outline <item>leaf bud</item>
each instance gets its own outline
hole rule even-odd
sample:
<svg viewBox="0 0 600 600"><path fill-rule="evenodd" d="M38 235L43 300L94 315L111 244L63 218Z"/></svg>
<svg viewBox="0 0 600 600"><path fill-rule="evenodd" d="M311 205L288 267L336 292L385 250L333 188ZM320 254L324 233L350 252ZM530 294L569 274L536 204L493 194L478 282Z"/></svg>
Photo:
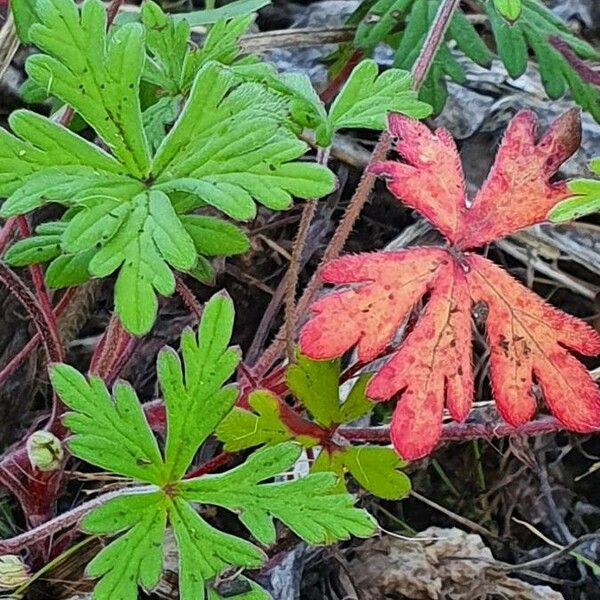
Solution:
<svg viewBox="0 0 600 600"><path fill-rule="evenodd" d="M29 572L27 567L20 557L16 555L4 555L0 557L0 591L10 591L26 583L30 577Z"/></svg>
<svg viewBox="0 0 600 600"><path fill-rule="evenodd" d="M35 432L28 438L26 446L29 460L32 466L42 471L47 472L58 469L64 457L64 453L61 441L55 435L47 431L41 430Z"/></svg>

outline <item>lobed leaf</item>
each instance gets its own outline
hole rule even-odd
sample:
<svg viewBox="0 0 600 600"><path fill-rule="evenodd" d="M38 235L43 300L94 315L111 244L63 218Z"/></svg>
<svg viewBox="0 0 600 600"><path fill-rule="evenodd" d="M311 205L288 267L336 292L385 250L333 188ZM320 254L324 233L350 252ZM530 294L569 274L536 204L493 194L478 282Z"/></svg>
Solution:
<svg viewBox="0 0 600 600"><path fill-rule="evenodd" d="M312 544L328 543L335 539L345 539L352 535L363 537L371 535L374 530L374 522L366 513L353 507L350 495L335 493L336 478L331 474L321 473L290 481L273 483L260 483L290 468L300 455L301 448L292 442L262 449L253 453L244 464L223 474L206 476L180 482L181 496L190 501L213 504L238 512L242 522L259 541L266 544L275 542L274 517L280 520L303 539Z"/></svg>
<svg viewBox="0 0 600 600"><path fill-rule="evenodd" d="M139 586L149 592L158 582L162 568L162 550L168 522L173 531L179 557L179 593L183 600L204 599L207 582L229 568L257 568L266 559L264 553L250 542L217 530L198 514L192 503L213 504L239 512L243 522L258 540L264 543L274 540L275 532L273 518L278 518L308 542L319 543L347 538L350 534L367 535L374 529L374 522L364 511L354 508L351 495L336 491L336 478L330 474L320 474L293 481L270 482L295 464L301 449L294 444L284 444L254 453L245 463L227 473L182 480L201 444L219 425L234 403L237 393L234 387L223 385L235 370L239 357L237 351L229 347L234 315L230 298L218 293L205 305L197 337L188 331L183 334L181 344L183 367L174 351L165 348L158 358L158 375L166 410L166 437L163 458L133 390L121 381L115 385L113 402L102 380L96 377L87 380L68 365L54 365L51 370L51 381L58 395L71 411L65 417L65 424L74 434L68 441L73 455L112 472L153 484L143 487L119 490L85 517L81 528L90 534L119 536L102 550L88 566L88 575L99 578L94 591L95 600L134 600ZM261 598L261 588L251 584L248 598ZM61 230L57 224L41 228L48 234Z"/></svg>
<svg viewBox="0 0 600 600"><path fill-rule="evenodd" d="M584 366L569 351L591 355L600 354L600 337L591 327L545 304L489 261L464 250L488 243L519 228L542 222L551 208L569 195L565 183L552 180L561 163L575 151L580 138L578 113L567 111L537 141L535 117L524 110L509 125L490 174L471 206L467 206L463 178L456 148L446 130L431 132L422 124L394 114L390 118L390 132L397 137L396 147L402 162L387 161L373 166L372 172L386 177L389 191L426 216L448 239L450 248L433 247L351 256L332 261L322 269L323 282L345 286L313 304L313 317L300 332L300 350L312 359L331 360L356 346L359 361L370 361L381 355L389 347L397 346L386 363L367 384L366 395L376 401L399 397L392 419L391 438L399 455L412 459L426 455L438 442L444 405L454 419L462 420L468 415L473 393L471 358L471 310L474 303L488 306L487 335L490 349L491 383L498 409L506 421L516 427L532 417L537 406L533 394L534 381L538 384L551 411L566 428L576 431L591 431L600 427L600 393ZM398 331L412 311L425 299L425 307L398 345L395 341Z"/></svg>

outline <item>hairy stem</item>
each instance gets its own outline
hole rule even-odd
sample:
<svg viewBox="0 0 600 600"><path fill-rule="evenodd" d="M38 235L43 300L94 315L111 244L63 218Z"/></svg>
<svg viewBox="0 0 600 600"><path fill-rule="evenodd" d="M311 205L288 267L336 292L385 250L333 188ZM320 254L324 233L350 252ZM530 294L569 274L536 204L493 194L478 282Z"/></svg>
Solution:
<svg viewBox="0 0 600 600"><path fill-rule="evenodd" d="M201 317L203 308L196 298L191 290L183 280L181 276L177 273L176 278L176 290L186 308L199 320Z"/></svg>
<svg viewBox="0 0 600 600"><path fill-rule="evenodd" d="M42 310L36 298L19 277L4 263L0 261L0 281L6 286L22 305L32 320L43 342L50 362L61 362L63 354L60 340L47 319L47 315ZM52 312L52 317L54 320L54 315Z"/></svg>
<svg viewBox="0 0 600 600"><path fill-rule="evenodd" d="M19 367L38 346L42 339L42 337L38 331L28 342L6 365L0 372L0 385L6 381ZM73 298L76 288L69 288L62 296L53 310L55 318L59 318Z"/></svg>
<svg viewBox="0 0 600 600"><path fill-rule="evenodd" d="M564 426L553 417L544 416L533 421L525 423L517 428L503 422L473 423L448 423L443 426L440 443L452 441L464 441L478 439L488 439L519 436L533 436L565 430ZM342 427L337 432L349 441L390 443L390 426L379 426L362 428Z"/></svg>
<svg viewBox="0 0 600 600"><path fill-rule="evenodd" d="M6 554L19 552L23 549L39 543L67 528L75 525L87 514L96 508L115 498L128 495L152 493L158 491L158 487L151 485L137 487L123 488L103 494L30 530L7 540L0 541L0 553Z"/></svg>

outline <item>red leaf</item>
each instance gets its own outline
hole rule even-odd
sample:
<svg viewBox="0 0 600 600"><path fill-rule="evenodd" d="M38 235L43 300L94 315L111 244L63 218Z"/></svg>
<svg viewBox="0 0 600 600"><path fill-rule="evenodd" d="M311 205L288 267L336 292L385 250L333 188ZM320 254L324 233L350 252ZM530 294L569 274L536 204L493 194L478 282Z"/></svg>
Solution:
<svg viewBox="0 0 600 600"><path fill-rule="evenodd" d="M395 411L391 430L392 442L402 456L421 456L427 454L434 446L440 436L443 410L445 399L452 418L462 421L467 415L472 402L473 390L473 380L471 362L471 334L470 301L465 278L461 267L452 261L439 269L429 301L421 318L398 351L370 382L366 394L373 399L385 400L404 389Z"/></svg>
<svg viewBox="0 0 600 600"><path fill-rule="evenodd" d="M565 348L587 355L600 354L600 338L590 326L548 305L493 263L479 256L472 255L468 259L471 270L466 274L473 302L484 301L489 310L486 325L490 357L491 380L498 409L507 423L517 426L530 419L536 410L536 403L531 391L533 376L539 383L546 401L554 415L570 430L588 432L600 427L600 392L588 372Z"/></svg>
<svg viewBox="0 0 600 600"><path fill-rule="evenodd" d="M314 359L331 359L339 356L356 344L360 361L368 361L377 357L392 340L396 332L412 308L425 294L441 263L448 262L448 254L440 249L433 248L397 252L355 255L332 261L322 270L321 277L326 283L347 284L360 284L356 288L334 293L314 303L311 309L316 316L302 330L300 336L300 348L309 348L309 356Z"/></svg>
<svg viewBox="0 0 600 600"><path fill-rule="evenodd" d="M399 115L390 115L390 129L402 162L387 161L374 166L372 171L386 177L389 190L429 219L449 240L451 248L433 247L351 256L333 261L322 270L323 282L351 287L327 295L312 306L313 317L300 332L300 351L314 359L331 359L356 346L359 361L372 361L393 343L412 310L425 298L426 303L414 326L384 366L379 369L367 388L368 396L378 401L400 396L392 420L391 435L395 448L404 458L413 459L429 453L439 438L444 404L455 420L465 419L473 398L473 377L471 363L471 304L483 302L488 306L487 331L492 389L500 412L506 421L516 427L532 417L536 409L534 384L538 384L551 411L568 429L588 432L600 427L600 394L586 369L568 350L590 355L600 354L600 337L590 326L551 307L487 259L464 251L543 220L552 207L567 196L565 184L549 182L562 162L573 153L579 142L579 114L572 110L558 119L536 144L535 119L531 112L520 112L509 126L490 174L470 209L466 205L462 171L455 145L446 130L431 132L422 124Z"/></svg>
<svg viewBox="0 0 600 600"><path fill-rule="evenodd" d="M371 172L386 178L388 189L405 203L424 215L452 243L461 228L463 215L466 210L463 172L455 143L448 131L439 128L434 134L422 123L397 114L391 114L389 118L389 131L396 139L395 148L405 162L386 161L373 165Z"/></svg>
<svg viewBox="0 0 600 600"><path fill-rule="evenodd" d="M572 109L559 117L536 144L535 139L537 120L532 111L521 111L509 124L490 174L476 197L465 221L457 245L463 249L479 247L521 228L545 221L550 209L569 196L565 182L549 183L561 164L571 156L580 145L581 137L580 119L578 109Z"/></svg>

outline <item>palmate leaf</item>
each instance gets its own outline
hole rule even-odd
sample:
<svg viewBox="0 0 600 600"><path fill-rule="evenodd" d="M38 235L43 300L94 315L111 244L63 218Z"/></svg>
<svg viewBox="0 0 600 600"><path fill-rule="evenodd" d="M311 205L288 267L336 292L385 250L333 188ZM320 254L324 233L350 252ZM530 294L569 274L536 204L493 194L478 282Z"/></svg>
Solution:
<svg viewBox="0 0 600 600"><path fill-rule="evenodd" d="M455 420L463 420L469 412L474 391L471 361L471 306L480 303L487 305L487 336L490 352L491 383L498 410L507 422L516 427L532 417L537 407L533 389L534 377L552 413L569 430L585 432L600 428L600 393L586 369L570 352L591 355L600 353L600 336L588 325L548 305L490 261L469 251L517 230L544 221L550 209L570 195L565 182L551 181L561 163L576 150L581 136L578 112L572 110L560 117L540 139L536 138L536 116L524 110L511 121L490 174L469 208L466 203L463 174L455 144L446 130L429 131L425 125L398 115L390 116L390 133L397 139L396 149L403 162L388 161L375 165L371 171L386 178L389 190L409 206L421 212L446 237L451 248L433 247L350 256L330 262L322 271L323 281L351 288L335 292L313 304L313 317L300 333L300 350L313 359L331 360L356 345L359 361L366 362L375 359L386 349L416 304L427 296L427 303L416 324L367 386L366 396L379 401L400 395L391 423L391 438L399 455L413 460L430 452L439 438L444 403Z"/></svg>
<svg viewBox="0 0 600 600"><path fill-rule="evenodd" d="M172 349L163 349L158 360L158 377L166 407L166 442L162 454L133 390L122 381L116 384L111 398L103 382L97 377L85 378L68 365L54 365L51 370L51 380L55 390L69 410L64 421L72 433L67 445L73 455L103 469L149 485L119 490L83 519L81 528L89 534L115 537L88 565L87 575L99 579L94 590L94 600L136 600L139 586L150 592L161 576L163 548L167 525L172 528L179 556L179 591L181 600L204 599L207 583L228 568L258 568L267 558L262 550L249 541L218 530L201 516L194 507L194 503L211 504L235 511L254 537L263 544L274 541L274 518L281 521L309 543L325 543L355 535L368 537L376 524L365 511L355 508L351 496L338 490L335 474L317 474L297 480L271 482L293 467L302 449L294 443L281 444L253 454L241 466L222 474L182 480L202 442L215 430L234 402L237 394L235 386L225 385L240 359L237 349L229 348L234 316L231 300L224 294L216 294L205 306L197 336L189 330L182 335L181 348L182 362ZM267 598L258 586L251 584L249 598Z"/></svg>
<svg viewBox="0 0 600 600"><path fill-rule="evenodd" d="M224 443L224 450L232 452L257 446L272 446L292 439L307 448L323 445L316 460L311 467L311 472L335 472L340 478L337 490L344 491L344 474L349 471L365 490L387 499L397 499L405 496L410 490L410 482L407 476L399 470L405 465L390 448L371 446L343 446L333 443L323 444L322 439L315 435L314 424L287 410L281 400L267 390L256 390L249 395L248 403L251 410L235 407L217 427L217 435ZM287 382L291 393L302 403L316 423L322 430L323 438L333 438L333 434L339 425L353 421L371 411L373 404L364 394L370 375L363 375L357 379L344 402L340 403L340 360L315 361L299 354L295 363L287 369Z"/></svg>
<svg viewBox="0 0 600 600"><path fill-rule="evenodd" d="M298 161L308 148L289 127L288 109L281 97L258 83L247 83L210 59L234 60L232 46L249 19L224 26L229 41L221 46L214 37L205 52L187 50L189 27L171 23L155 4L144 8L145 29L141 24L125 24L110 36L106 33L106 12L99 0L87 0L79 10L70 0L41 0L37 6L39 22L31 27L31 39L49 54L37 54L27 63L31 78L76 110L96 132L110 154L48 119L26 111L16 111L9 120L13 133L0 129L0 195L7 198L0 213L5 217L24 213L52 201L69 207L60 236L60 254L54 253L56 238L35 241L9 254L15 265L31 261L36 251L41 259L53 259L47 274L51 286L72 285L85 280L85 271L94 278L116 274L115 308L128 332L141 335L149 331L156 317L158 295L172 295L175 285L173 270L209 277L207 256L235 254L247 250L247 237L232 225L188 213L202 206L212 206L234 219L249 220L256 214L255 200L273 209L289 208L293 197L318 198L334 189L333 174L323 167ZM143 127L139 95L144 65L168 80L179 77L178 91L182 92L203 64L179 117L166 139L159 130L167 117L179 109L180 97L155 118L158 123ZM182 190L192 199L183 210L177 199ZM145 58L145 34L152 58Z"/></svg>
<svg viewBox="0 0 600 600"><path fill-rule="evenodd" d="M210 64L201 71L191 91L187 107L158 150L151 169L156 188L167 191L178 190L198 195L202 200L236 219L247 220L255 215L255 200L272 209L282 209L290 207L292 196L309 198L320 197L333 188L333 174L318 165L293 161L305 153L307 145L291 136L283 121L282 105L271 106L273 114L267 114L268 107L255 108L248 94L252 89L242 87L230 92L238 80L233 73Z"/></svg>
<svg viewBox="0 0 600 600"><path fill-rule="evenodd" d="M566 25L538 0L477 0L476 7L486 16L494 37L496 50L511 77L516 78L523 74L527 66L529 48L537 60L542 82L550 99L559 98L568 89L576 102L591 113L596 120L600 119L600 93L594 85L584 79L553 44L552 40L559 40L582 59L598 58L598 54L591 46L571 33ZM440 5L440 0L373 0L362 3L350 20L358 28L353 45L370 55L381 41L387 43L395 50L395 66L407 70L414 64ZM428 74L420 89L420 98L431 105L436 113L441 112L447 100L446 77L463 84L465 77L464 70L456 60L448 45L443 45L438 52ZM460 8L453 13L446 38L460 52L479 65L488 66L494 56Z"/></svg>

